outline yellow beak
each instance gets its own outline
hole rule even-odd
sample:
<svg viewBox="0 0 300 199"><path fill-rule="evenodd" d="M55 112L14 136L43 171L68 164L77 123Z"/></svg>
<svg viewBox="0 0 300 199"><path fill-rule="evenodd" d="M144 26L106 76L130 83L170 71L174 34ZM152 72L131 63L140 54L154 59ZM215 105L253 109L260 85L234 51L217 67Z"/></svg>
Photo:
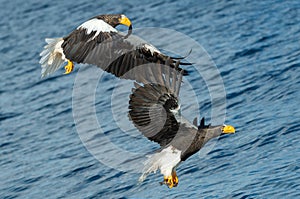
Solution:
<svg viewBox="0 0 300 199"><path fill-rule="evenodd" d="M131 21L124 15L122 15L120 19L119 23L129 27L130 25L131 27Z"/></svg>
<svg viewBox="0 0 300 199"><path fill-rule="evenodd" d="M235 133L235 128L233 126L229 125L225 125L222 130L224 134L225 133L228 134Z"/></svg>

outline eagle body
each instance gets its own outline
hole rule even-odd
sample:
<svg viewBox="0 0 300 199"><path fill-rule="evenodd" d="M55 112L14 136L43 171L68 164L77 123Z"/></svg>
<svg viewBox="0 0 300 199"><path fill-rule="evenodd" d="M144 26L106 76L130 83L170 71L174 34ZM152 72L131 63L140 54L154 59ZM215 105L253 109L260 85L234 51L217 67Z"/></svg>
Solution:
<svg viewBox="0 0 300 199"><path fill-rule="evenodd" d="M98 15L88 20L80 25L68 35L64 37L53 39L46 39L47 44L41 54L41 58L40 63L42 67L42 77L48 76L61 67L62 67L65 62L69 62L66 68L66 74L70 73L73 69L74 63L82 63L95 65L103 70L121 78L134 80L142 83L147 74L142 74L141 70L132 70L141 66L150 67L155 67L155 64L163 64L173 68L175 67L176 59L172 59L168 56L162 53L155 47L151 44L131 34L132 32L132 26L130 20L123 14L110 15ZM116 27L121 24L129 27L127 35L117 30ZM177 67L178 72L182 70L180 67ZM180 63L185 65L190 63Z"/></svg>

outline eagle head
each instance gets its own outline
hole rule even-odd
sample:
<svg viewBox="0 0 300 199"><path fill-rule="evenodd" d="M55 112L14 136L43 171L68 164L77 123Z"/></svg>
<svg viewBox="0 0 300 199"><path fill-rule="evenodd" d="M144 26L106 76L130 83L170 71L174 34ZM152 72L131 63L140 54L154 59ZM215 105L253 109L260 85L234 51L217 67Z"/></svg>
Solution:
<svg viewBox="0 0 300 199"><path fill-rule="evenodd" d="M101 15L97 16L97 18L102 20L109 24L110 25L115 28L116 26L120 25L124 25L129 27L129 29L132 29L132 25L130 20L123 14L107 14L105 15Z"/></svg>

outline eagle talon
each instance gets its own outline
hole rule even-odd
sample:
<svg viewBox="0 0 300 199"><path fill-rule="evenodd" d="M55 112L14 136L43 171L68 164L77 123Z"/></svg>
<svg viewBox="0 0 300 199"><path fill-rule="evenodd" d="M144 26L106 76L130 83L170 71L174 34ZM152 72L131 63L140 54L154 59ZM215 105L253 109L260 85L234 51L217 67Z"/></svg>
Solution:
<svg viewBox="0 0 300 199"><path fill-rule="evenodd" d="M68 60L68 62L66 66L65 67L65 73L63 74L68 74L72 72L74 68L74 65L72 61Z"/></svg>
<svg viewBox="0 0 300 199"><path fill-rule="evenodd" d="M167 188L172 188L177 186L178 184L178 178L175 171L173 171L171 176L164 177L164 181L159 183L162 185L165 184L169 187Z"/></svg>

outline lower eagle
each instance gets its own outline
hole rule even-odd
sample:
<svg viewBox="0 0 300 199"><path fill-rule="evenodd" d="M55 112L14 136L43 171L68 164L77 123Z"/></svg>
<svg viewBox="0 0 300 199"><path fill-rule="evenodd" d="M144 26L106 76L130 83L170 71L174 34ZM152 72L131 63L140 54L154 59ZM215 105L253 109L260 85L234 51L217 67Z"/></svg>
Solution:
<svg viewBox="0 0 300 199"><path fill-rule="evenodd" d="M179 92L182 80L182 73L168 67L160 66L164 68L164 74L154 73L158 75L153 77L149 83L140 84L136 83L130 96L129 107L129 117L137 129L146 137L150 140L158 143L161 147L159 151L149 157L145 163L143 173L139 180L142 181L151 173L160 170L164 177L162 184L166 184L169 188L176 187L178 183L178 178L176 172L176 167L182 162L200 150L207 142L213 138L227 134L235 133L234 127L227 125L218 125L216 126L206 125L203 117L199 125L196 117L192 124L181 115L179 99Z"/></svg>

